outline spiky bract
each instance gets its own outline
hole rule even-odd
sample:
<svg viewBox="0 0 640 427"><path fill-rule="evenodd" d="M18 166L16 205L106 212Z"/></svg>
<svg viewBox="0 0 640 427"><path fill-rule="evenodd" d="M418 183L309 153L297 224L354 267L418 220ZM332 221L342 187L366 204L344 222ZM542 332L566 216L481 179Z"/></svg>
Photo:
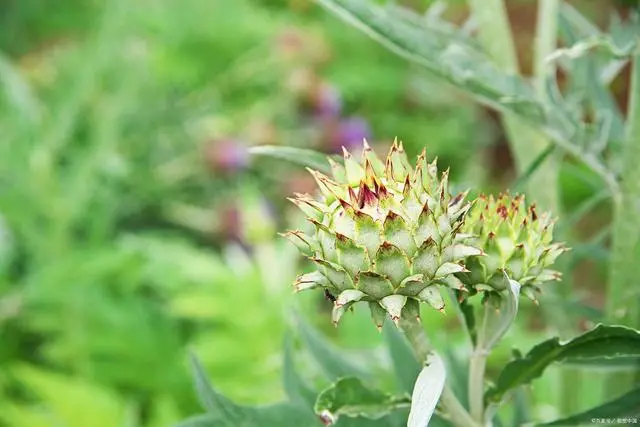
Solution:
<svg viewBox="0 0 640 427"><path fill-rule="evenodd" d="M456 275L466 284L480 291L500 291L504 289L505 283L503 276L504 270L510 278L520 283L522 293L536 302L535 294L539 291L538 285L550 280L560 280L560 273L549 268L560 254L568 250L562 243L553 243L553 228L556 220L547 212L538 214L534 205L525 206L525 199L523 195L500 194L497 198L481 195L475 202L467 217L463 230L465 234L472 235L468 242L483 249L487 256L470 258L467 262L468 272Z"/></svg>
<svg viewBox="0 0 640 427"><path fill-rule="evenodd" d="M311 169L322 195L318 198L298 193L292 201L307 215L312 226L310 233L292 231L285 234L316 266L316 271L298 277L294 285L298 291L321 287L335 297L333 320L337 324L344 311L357 302L368 302L374 322L380 328L387 312L395 322L404 310L418 316L418 302L425 302L441 311L445 306L437 285L444 284L459 289L465 288L452 274L466 271L462 262L465 257L482 254L479 249L456 239L470 205L465 200L465 194L450 196L448 186L448 170L439 175L435 160L428 164L424 152L418 157L416 167L411 166L401 143L394 142L384 163L365 142L361 161L357 161L345 149L343 165L330 160L333 173L331 178Z"/></svg>

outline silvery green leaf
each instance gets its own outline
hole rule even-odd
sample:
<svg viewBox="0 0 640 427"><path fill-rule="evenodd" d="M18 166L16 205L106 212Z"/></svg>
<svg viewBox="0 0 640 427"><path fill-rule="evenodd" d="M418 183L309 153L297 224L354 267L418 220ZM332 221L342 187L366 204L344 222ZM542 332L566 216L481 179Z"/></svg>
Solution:
<svg viewBox="0 0 640 427"><path fill-rule="evenodd" d="M480 102L503 113L512 114L534 126L563 150L581 160L590 168L604 179L608 186L615 191L617 183L613 174L607 169L601 156L586 152L583 148L593 136L582 120L566 120L564 111L558 111L558 105L543 103L537 95L533 87L522 77L500 71L488 56L458 30L455 38L440 25L435 25L433 20L422 19L408 10L401 14L391 13L389 9L366 1L356 0L318 0L321 4L341 18L375 39L387 48L400 56L421 66L435 76L448 82L476 98ZM614 44L615 48L622 49Z"/></svg>
<svg viewBox="0 0 640 427"><path fill-rule="evenodd" d="M443 360L435 353L431 353L427 358L424 367L420 373L416 382L412 396L411 410L409 416L407 427L427 427L442 393L446 378L446 370Z"/></svg>
<svg viewBox="0 0 640 427"><path fill-rule="evenodd" d="M327 156L321 153L311 150L294 147L278 146L261 145L259 146L251 147L248 152L255 156L262 156L275 158L289 161L302 166L306 166L318 171L328 174L332 172L331 168L327 160Z"/></svg>

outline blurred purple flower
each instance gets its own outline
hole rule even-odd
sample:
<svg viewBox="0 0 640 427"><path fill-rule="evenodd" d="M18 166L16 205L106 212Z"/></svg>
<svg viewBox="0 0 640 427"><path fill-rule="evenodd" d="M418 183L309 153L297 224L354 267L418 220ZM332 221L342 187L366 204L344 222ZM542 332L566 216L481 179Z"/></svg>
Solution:
<svg viewBox="0 0 640 427"><path fill-rule="evenodd" d="M249 163L249 156L247 144L239 140L230 138L213 141L208 144L205 154L206 159L209 165L214 172L230 173L239 171L247 167Z"/></svg>
<svg viewBox="0 0 640 427"><path fill-rule="evenodd" d="M322 119L337 117L339 116L342 110L342 98L338 89L331 85L326 83L321 83L314 92L312 104L313 104L313 114Z"/></svg>
<svg viewBox="0 0 640 427"><path fill-rule="evenodd" d="M339 122L331 141L332 150L340 153L343 146L349 150L356 150L361 148L363 139L371 139L371 130L368 122L363 117L353 116L342 120Z"/></svg>

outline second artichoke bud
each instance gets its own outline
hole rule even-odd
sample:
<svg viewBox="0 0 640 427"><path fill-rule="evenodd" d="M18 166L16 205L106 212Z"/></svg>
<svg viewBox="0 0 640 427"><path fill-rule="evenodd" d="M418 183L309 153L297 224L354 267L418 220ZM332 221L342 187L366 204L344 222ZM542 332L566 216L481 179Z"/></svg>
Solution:
<svg viewBox="0 0 640 427"><path fill-rule="evenodd" d="M320 189L320 198L298 193L292 201L306 214L311 225L309 232L291 231L285 234L316 266L316 270L298 277L295 283L296 291L321 287L335 298L332 320L337 323L345 311L357 302L368 302L374 323L380 328L387 314L397 323L403 311L412 316L419 316L418 303L424 302L439 310L445 309L438 285L445 285L464 291L464 286L453 274L467 271L462 262L466 257L483 254L477 246L463 242L465 236L459 233L470 205L465 199L465 194L450 195L448 187L448 171L439 174L435 161L428 163L424 152L418 157L415 169L409 162L401 143L394 142L385 160L380 160L365 142L361 160L357 161L345 149L343 165L330 160L333 178L310 169Z"/></svg>
<svg viewBox="0 0 640 427"><path fill-rule="evenodd" d="M503 291L505 286L503 271L507 273L509 278L520 283L522 293L534 301L539 290L538 285L547 281L560 279L560 273L549 268L560 254L568 250L562 243L553 243L552 236L555 221L547 211L539 215L534 205L526 207L523 195L510 196L502 193L496 199L492 196L479 196L469 213L463 231L468 234L470 243L482 248L487 256L470 258L467 263L468 272L456 275L467 285L478 291Z"/></svg>

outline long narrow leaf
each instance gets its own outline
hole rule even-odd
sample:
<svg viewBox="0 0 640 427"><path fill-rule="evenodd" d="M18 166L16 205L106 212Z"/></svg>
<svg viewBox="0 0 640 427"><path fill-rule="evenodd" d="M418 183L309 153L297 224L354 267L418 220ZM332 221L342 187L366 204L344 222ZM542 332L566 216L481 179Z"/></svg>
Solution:
<svg viewBox="0 0 640 427"><path fill-rule="evenodd" d="M237 418L238 407L226 397L222 395L214 389L209 381L205 370L197 357L192 353L190 357L197 395L202 405L212 417L227 420L233 420Z"/></svg>
<svg viewBox="0 0 640 427"><path fill-rule="evenodd" d="M523 78L499 71L488 57L471 42L467 42L462 38L455 38L428 20L422 20L421 25L417 25L417 20L390 14L388 8L378 6L362 0L318 0L321 4L341 18L364 32L398 55L423 67L439 78L443 79L476 98L480 102L504 113L512 114L539 128L547 137L568 153L580 159L607 182L608 186L617 192L617 184L613 175L608 171L600 157L583 149L594 136L584 123L577 121L560 103L546 104L541 103L534 90ZM409 11L403 14L411 16Z"/></svg>
<svg viewBox="0 0 640 427"><path fill-rule="evenodd" d="M315 360L325 373L329 379L335 380L341 377L352 376L363 378L369 377L367 371L344 356L344 352L341 352L325 339L305 321L299 315L297 321L298 329L300 333L300 337Z"/></svg>
<svg viewBox="0 0 640 427"><path fill-rule="evenodd" d="M446 372L444 363L440 357L433 352L427 359L425 366L418 377L415 386L412 397L411 410L409 417L407 427L426 427L428 426L444 388L446 377Z"/></svg>
<svg viewBox="0 0 640 427"><path fill-rule="evenodd" d="M313 406L317 395L308 386L296 371L294 361L292 340L289 333L285 337L284 349L283 372L283 383L285 391L291 400L303 404L310 408Z"/></svg>
<svg viewBox="0 0 640 427"><path fill-rule="evenodd" d="M275 158L285 160L320 171L327 174L331 173L331 169L327 160L327 156L321 153L311 150L293 147L263 145L249 148L249 153L256 156L262 156Z"/></svg>
<svg viewBox="0 0 640 427"><path fill-rule="evenodd" d="M383 333L388 346L394 369L400 386L402 390L410 393L413 389L417 377L420 371L420 365L407 341L398 328L388 322L383 326Z"/></svg>

